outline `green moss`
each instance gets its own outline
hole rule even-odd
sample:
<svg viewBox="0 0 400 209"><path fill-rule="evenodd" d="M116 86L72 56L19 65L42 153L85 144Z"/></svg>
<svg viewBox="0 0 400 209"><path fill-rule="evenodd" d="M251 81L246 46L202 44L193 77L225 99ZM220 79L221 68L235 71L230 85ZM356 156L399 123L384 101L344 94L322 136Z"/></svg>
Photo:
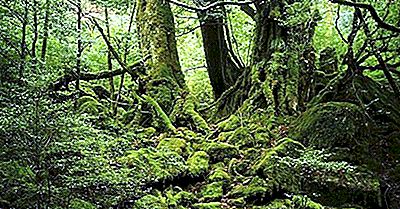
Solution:
<svg viewBox="0 0 400 209"><path fill-rule="evenodd" d="M263 179L259 177L255 177L248 180L246 181L249 183L241 183L237 185L234 186L232 190L228 194L229 197L238 198L242 197L246 199L251 199L256 197L260 197L261 198L266 196L272 194L272 188L268 184L268 182Z"/></svg>
<svg viewBox="0 0 400 209"><path fill-rule="evenodd" d="M184 152L185 152L187 145L185 140L180 138L163 138L159 143L157 147L157 149L176 152L176 153L181 154Z"/></svg>
<svg viewBox="0 0 400 209"><path fill-rule="evenodd" d="M77 209L93 209L97 208L96 206L89 202L79 199L73 199L70 204L68 208Z"/></svg>
<svg viewBox="0 0 400 209"><path fill-rule="evenodd" d="M281 154L285 154L290 153L289 150L293 153L290 154L294 154L294 152L298 152L303 149L304 149L304 146L300 143L296 141L289 138L285 138L278 141L276 146L265 150L260 159L252 168L253 173L259 172L261 168L262 169L269 166L267 166L271 162L269 162L272 156Z"/></svg>
<svg viewBox="0 0 400 209"><path fill-rule="evenodd" d="M211 173L208 178L209 181L214 182L218 181L229 182L231 180L231 176L226 172L224 167L216 167Z"/></svg>
<svg viewBox="0 0 400 209"><path fill-rule="evenodd" d="M157 196L151 195L147 195L141 198L137 201L135 202L134 209L169 209L166 198L161 195L161 193L158 193Z"/></svg>
<svg viewBox="0 0 400 209"><path fill-rule="evenodd" d="M239 155L239 151L238 147L227 143L213 142L206 142L202 144L201 144L199 148L206 152L210 157L212 162L219 161L221 161L227 158L232 158Z"/></svg>
<svg viewBox="0 0 400 209"><path fill-rule="evenodd" d="M222 198L223 194L223 182L212 182L212 183L205 185L206 186L202 189L200 194L203 201L212 201L219 200Z"/></svg>
<svg viewBox="0 0 400 209"><path fill-rule="evenodd" d="M172 179L182 175L187 171L187 167L183 158L177 152L165 151L157 150L153 148L142 148L138 150L131 151L125 156L118 159L118 162L129 167L137 178L142 179L146 182L155 181L163 181L168 179Z"/></svg>
<svg viewBox="0 0 400 209"><path fill-rule="evenodd" d="M246 202L244 198L242 197L234 199L230 199L227 201L229 205L237 208L245 208L246 204Z"/></svg>
<svg viewBox="0 0 400 209"><path fill-rule="evenodd" d="M173 208L175 209L182 208L186 208L190 205L197 201L195 195L192 193L184 191L181 191L177 192L176 189L181 189L176 187L174 189L172 188L166 189L168 190L164 192L165 194L166 201L168 204L169 208Z"/></svg>
<svg viewBox="0 0 400 209"><path fill-rule="evenodd" d="M254 207L254 209L295 209L299 208L308 209L321 209L326 208L321 205L313 201L309 198L305 196L298 195L294 195L291 199L278 199L273 201L269 204L265 206L262 206Z"/></svg>
<svg viewBox="0 0 400 209"><path fill-rule="evenodd" d="M166 113L164 111L157 101L152 98L152 97L145 95L142 96L146 99L146 101L149 103L154 107L157 113L164 123L165 126L170 130L175 131L176 129L174 125L172 123L170 119Z"/></svg>
<svg viewBox="0 0 400 209"><path fill-rule="evenodd" d="M204 174L208 171L209 165L209 157L207 153L203 151L197 151L199 152L195 152L187 161L187 163L190 175L194 176L198 176Z"/></svg>
<svg viewBox="0 0 400 209"><path fill-rule="evenodd" d="M182 126L190 127L190 129L204 134L209 133L210 129L209 125L208 124L202 116L196 111L196 107L198 102L191 94L184 94L181 98L176 101L173 110L170 115L171 118L174 123L179 125Z"/></svg>
<svg viewBox="0 0 400 209"><path fill-rule="evenodd" d="M222 203L218 202L210 202L208 203L198 203L193 205L193 208L198 209L222 209L223 207Z"/></svg>
<svg viewBox="0 0 400 209"><path fill-rule="evenodd" d="M237 128L240 124L240 118L237 116L233 114L231 116L218 124L219 129L224 130L233 130Z"/></svg>
<svg viewBox="0 0 400 209"><path fill-rule="evenodd" d="M329 103L319 104L308 110L291 125L290 136L305 143L305 144L319 149L322 148L334 151L340 156L340 159L352 162L359 162L367 163L369 157L368 152L368 143L371 143L371 133L370 131L372 123L367 117L361 108L354 104L343 102L327 102Z"/></svg>

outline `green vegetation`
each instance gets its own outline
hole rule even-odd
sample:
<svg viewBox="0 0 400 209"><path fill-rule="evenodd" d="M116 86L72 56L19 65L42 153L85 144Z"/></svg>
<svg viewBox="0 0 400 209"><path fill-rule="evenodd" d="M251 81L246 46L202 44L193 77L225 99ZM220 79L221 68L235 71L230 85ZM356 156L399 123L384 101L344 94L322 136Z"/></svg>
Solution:
<svg viewBox="0 0 400 209"><path fill-rule="evenodd" d="M151 0L2 0L0 8L0 208L88 208L183 209L224 209L228 208L279 209L362 208L369 209L400 208L400 24L400 1L303 0L229 1Z"/></svg>

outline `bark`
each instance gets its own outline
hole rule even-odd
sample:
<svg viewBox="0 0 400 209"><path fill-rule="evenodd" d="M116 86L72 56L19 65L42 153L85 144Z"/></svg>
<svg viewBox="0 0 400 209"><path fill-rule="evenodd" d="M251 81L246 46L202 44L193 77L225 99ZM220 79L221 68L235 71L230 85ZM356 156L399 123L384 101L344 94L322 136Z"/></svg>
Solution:
<svg viewBox="0 0 400 209"><path fill-rule="evenodd" d="M25 66L24 64L27 53L27 45L26 40L28 21L28 17L29 9L28 2L25 0L24 3L24 14L22 20L22 29L21 46L21 59L22 63L20 67L20 72L19 70L20 77L23 77L24 68Z"/></svg>
<svg viewBox="0 0 400 209"><path fill-rule="evenodd" d="M50 16L49 5L50 4L49 0L46 0L45 5L45 13L43 27L43 33L41 53L41 58L42 62L45 62L46 58L47 47L47 43L49 34L49 14Z"/></svg>
<svg viewBox="0 0 400 209"><path fill-rule="evenodd" d="M33 3L33 8L34 12L33 17L33 30L34 36L32 41L31 54L33 59L37 58L36 57L36 46L38 39L38 34L39 36L38 29L39 25L38 20L38 9L39 5L37 1L38 0L34 0Z"/></svg>
<svg viewBox="0 0 400 209"><path fill-rule="evenodd" d="M274 0L266 3L257 3L257 7L255 38L253 45L252 66L247 68L236 84L234 89L225 93L217 103L217 117L225 116L233 113L244 104L245 100L252 100L252 105L256 108L261 107L272 106L276 115L294 115L305 109L305 103L311 99L312 78L314 70L314 54L311 42L314 31L315 23L314 17L306 22L292 26L283 24L287 17L284 16L285 12L285 4L279 1ZM282 14L282 16L276 16L277 13ZM255 99L258 104L253 103Z"/></svg>
<svg viewBox="0 0 400 209"><path fill-rule="evenodd" d="M76 67L76 73L78 78L76 81L76 89L79 90L80 88L80 82L81 66L82 48L82 35L81 37L82 29L82 15L81 0L78 0L77 5L77 30L78 34L77 43L77 48Z"/></svg>
<svg viewBox="0 0 400 209"><path fill-rule="evenodd" d="M178 58L175 36L174 18L169 5L166 1L160 0L139 0L137 6L137 14L136 19L140 41L140 47L143 57L151 57L145 63L146 70L145 75L142 76L139 83L139 93L147 95L151 97L159 104L161 109L167 114L171 113L173 109L175 101L179 98L184 89L186 91L186 86ZM148 119L151 115L141 117L143 118L142 124L155 122L154 120Z"/></svg>
<svg viewBox="0 0 400 209"><path fill-rule="evenodd" d="M198 14L200 21L202 35L208 73L215 97L217 99L227 90L234 85L240 74L241 68L240 62L234 53L228 42L229 37L226 35L229 34L228 27L226 27L224 7L222 7L206 11L200 12Z"/></svg>
<svg viewBox="0 0 400 209"><path fill-rule="evenodd" d="M108 9L106 6L105 10L106 28L107 32L108 40L111 40L110 26L109 21L109 16ZM112 54L110 50L108 50L107 55L107 61L108 71L111 72L112 72L113 68L112 61ZM113 100L114 98L115 87L114 86L114 79L113 77L109 77L109 81L111 94L111 98L109 99Z"/></svg>

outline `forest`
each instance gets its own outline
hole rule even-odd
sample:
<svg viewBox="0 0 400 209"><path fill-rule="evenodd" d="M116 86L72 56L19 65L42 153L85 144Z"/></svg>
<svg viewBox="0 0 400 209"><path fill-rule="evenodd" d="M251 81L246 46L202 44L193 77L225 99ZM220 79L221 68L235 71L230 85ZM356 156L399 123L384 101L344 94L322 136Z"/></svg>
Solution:
<svg viewBox="0 0 400 209"><path fill-rule="evenodd" d="M104 208L162 209L299 209L345 208L362 209L400 209L400 0L89 0L0 0L0 208L66 208L81 209Z"/></svg>

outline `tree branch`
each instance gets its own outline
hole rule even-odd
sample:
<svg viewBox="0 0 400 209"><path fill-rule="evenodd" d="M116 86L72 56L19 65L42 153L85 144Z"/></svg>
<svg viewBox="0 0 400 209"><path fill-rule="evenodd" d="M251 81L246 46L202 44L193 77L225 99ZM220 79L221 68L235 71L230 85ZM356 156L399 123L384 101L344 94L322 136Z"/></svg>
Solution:
<svg viewBox="0 0 400 209"><path fill-rule="evenodd" d="M198 12L203 12L212 9L216 7L228 5L234 5L239 6L252 4L257 2L261 0L242 1L219 1L215 2L203 7L197 7L189 5L185 3L174 0L166 0L169 2L176 5L177 6L184 8L191 11Z"/></svg>
<svg viewBox="0 0 400 209"><path fill-rule="evenodd" d="M249 16L253 21L256 21L255 16L256 16L256 12L252 7L247 4L245 5L241 5L240 8L243 12Z"/></svg>
<svg viewBox="0 0 400 209"><path fill-rule="evenodd" d="M367 9L370 13L372 17L378 25L379 27L395 32L400 33L400 28L396 27L385 22L380 18L377 12L374 7L368 4L363 3L359 3L343 0L329 0L333 3L336 3L342 5L351 6L353 7Z"/></svg>

